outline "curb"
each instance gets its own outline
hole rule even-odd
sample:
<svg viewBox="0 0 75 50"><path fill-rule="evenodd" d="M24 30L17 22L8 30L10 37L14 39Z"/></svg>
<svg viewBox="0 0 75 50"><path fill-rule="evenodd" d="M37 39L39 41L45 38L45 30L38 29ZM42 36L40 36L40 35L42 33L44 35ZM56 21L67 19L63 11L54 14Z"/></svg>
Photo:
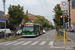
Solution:
<svg viewBox="0 0 75 50"><path fill-rule="evenodd" d="M53 45L50 47L54 47L52 46L57 44L54 43L55 39L55 35L56 35L55 33L53 40Z"/></svg>
<svg viewBox="0 0 75 50"><path fill-rule="evenodd" d="M55 40L55 35L57 34L55 34L53 39L53 43Z"/></svg>
<svg viewBox="0 0 75 50"><path fill-rule="evenodd" d="M5 41L0 41L0 43L4 42L11 41L21 38L21 37L18 38L9 40Z"/></svg>
<svg viewBox="0 0 75 50"><path fill-rule="evenodd" d="M67 41L69 40L72 41L70 38L66 36L68 40Z"/></svg>
<svg viewBox="0 0 75 50"><path fill-rule="evenodd" d="M67 37L68 38L70 39L73 44L75 44L71 38Z"/></svg>

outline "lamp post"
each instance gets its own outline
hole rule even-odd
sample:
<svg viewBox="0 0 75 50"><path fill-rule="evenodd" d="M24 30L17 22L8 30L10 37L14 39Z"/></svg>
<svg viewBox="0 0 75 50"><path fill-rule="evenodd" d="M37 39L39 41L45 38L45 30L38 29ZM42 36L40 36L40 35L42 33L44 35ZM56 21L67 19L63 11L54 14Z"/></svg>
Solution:
<svg viewBox="0 0 75 50"><path fill-rule="evenodd" d="M6 0L3 0L4 10L4 16L5 14L5 4ZM5 40L6 38L6 18L5 20Z"/></svg>
<svg viewBox="0 0 75 50"><path fill-rule="evenodd" d="M68 0L69 4L69 26L71 29L71 22L70 11L70 6L71 8L70 3L71 0Z"/></svg>
<svg viewBox="0 0 75 50"><path fill-rule="evenodd" d="M3 0L4 10L4 16L5 14L5 4L6 0Z"/></svg>

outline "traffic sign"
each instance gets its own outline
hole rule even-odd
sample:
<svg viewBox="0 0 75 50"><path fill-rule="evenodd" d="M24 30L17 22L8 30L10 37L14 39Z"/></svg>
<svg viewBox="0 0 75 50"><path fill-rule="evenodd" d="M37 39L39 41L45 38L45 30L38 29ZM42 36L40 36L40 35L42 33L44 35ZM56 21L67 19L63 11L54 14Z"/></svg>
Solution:
<svg viewBox="0 0 75 50"><path fill-rule="evenodd" d="M64 24L64 29L66 29L66 24Z"/></svg>
<svg viewBox="0 0 75 50"><path fill-rule="evenodd" d="M63 12L62 16L65 17L65 14Z"/></svg>
<svg viewBox="0 0 75 50"><path fill-rule="evenodd" d="M66 2L62 2L62 6L66 6Z"/></svg>
<svg viewBox="0 0 75 50"><path fill-rule="evenodd" d="M67 6L68 2L66 1L61 1L60 6L62 11L67 10L67 8L68 4Z"/></svg>

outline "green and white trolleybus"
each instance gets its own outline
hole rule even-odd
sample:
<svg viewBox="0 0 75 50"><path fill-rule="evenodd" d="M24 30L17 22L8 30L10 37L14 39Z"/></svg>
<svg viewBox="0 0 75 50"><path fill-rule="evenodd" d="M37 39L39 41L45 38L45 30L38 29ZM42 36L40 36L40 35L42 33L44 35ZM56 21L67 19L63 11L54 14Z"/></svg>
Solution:
<svg viewBox="0 0 75 50"><path fill-rule="evenodd" d="M23 32L22 36L24 37L31 36L37 36L43 33L43 29L41 25L38 23L25 23L25 25L23 27Z"/></svg>

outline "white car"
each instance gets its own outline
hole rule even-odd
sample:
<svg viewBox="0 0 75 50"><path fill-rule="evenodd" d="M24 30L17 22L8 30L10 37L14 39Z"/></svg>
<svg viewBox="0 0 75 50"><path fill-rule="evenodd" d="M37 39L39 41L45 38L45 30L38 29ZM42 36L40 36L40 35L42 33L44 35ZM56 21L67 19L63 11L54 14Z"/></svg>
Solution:
<svg viewBox="0 0 75 50"><path fill-rule="evenodd" d="M71 30L69 29L65 30L68 32Z"/></svg>
<svg viewBox="0 0 75 50"><path fill-rule="evenodd" d="M22 30L19 30L15 33L18 34L22 34Z"/></svg>
<svg viewBox="0 0 75 50"><path fill-rule="evenodd" d="M46 32L43 28L43 33L47 33Z"/></svg>

